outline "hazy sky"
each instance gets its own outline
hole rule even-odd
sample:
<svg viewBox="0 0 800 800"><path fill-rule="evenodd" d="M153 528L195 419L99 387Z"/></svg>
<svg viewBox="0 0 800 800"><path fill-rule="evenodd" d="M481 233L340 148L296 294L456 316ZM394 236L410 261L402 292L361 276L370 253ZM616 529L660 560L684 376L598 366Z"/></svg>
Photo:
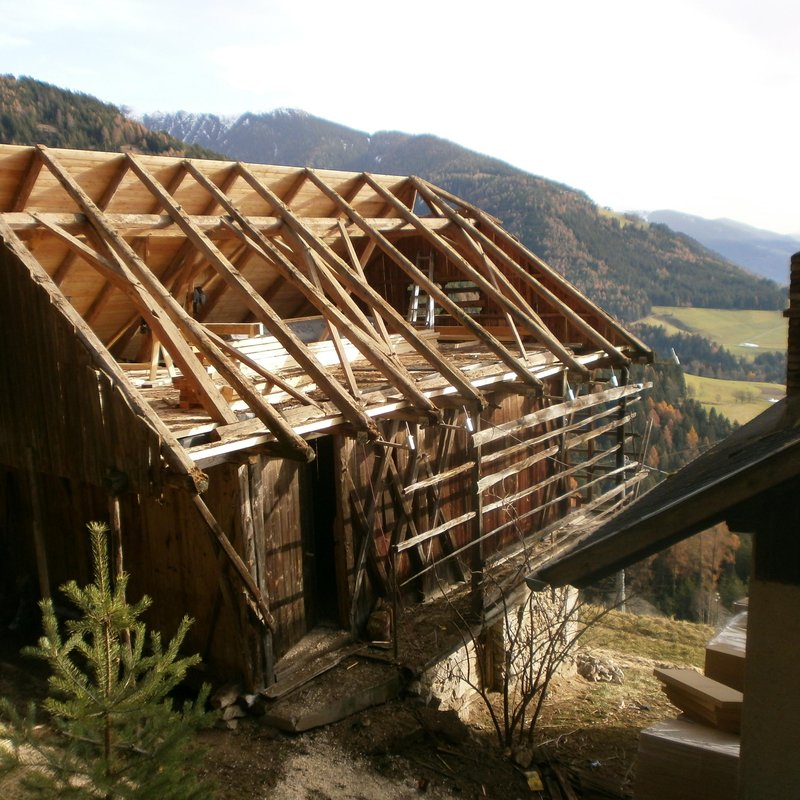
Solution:
<svg viewBox="0 0 800 800"><path fill-rule="evenodd" d="M437 135L586 192L597 203L621 210L670 208L711 218L726 217L784 233L800 233L800 60L795 53L800 31L800 4L793 0L702 0L656 3L643 0L491 0L423 0L324 2L317 0L242 0L230 3L176 0L0 0L3 24L0 33L1 73L27 75L142 112L183 110L234 113L292 107L368 132L388 129Z"/></svg>

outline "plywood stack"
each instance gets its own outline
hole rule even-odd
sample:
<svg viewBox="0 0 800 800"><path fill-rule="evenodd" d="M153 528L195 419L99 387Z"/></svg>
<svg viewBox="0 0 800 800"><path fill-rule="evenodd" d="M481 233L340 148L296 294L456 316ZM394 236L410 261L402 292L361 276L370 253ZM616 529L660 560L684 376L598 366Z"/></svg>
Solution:
<svg viewBox="0 0 800 800"><path fill-rule="evenodd" d="M744 677L746 634L747 628L747 612L739 614L708 643L706 650L704 674L709 677L741 692L744 692Z"/></svg>
<svg viewBox="0 0 800 800"><path fill-rule="evenodd" d="M635 792L636 800L729 800L736 797L739 750L740 743L737 735L717 730L681 717L675 720L666 720L655 724L640 733Z"/></svg>
<svg viewBox="0 0 800 800"><path fill-rule="evenodd" d="M744 683L744 663L747 617L746 612L736 616L706 645L705 676L691 669L658 669L654 671L670 701L684 712L678 719L661 722L640 733L635 797L639 800L723 800L736 796L738 777L739 739Z"/></svg>
<svg viewBox="0 0 800 800"><path fill-rule="evenodd" d="M687 717L696 721L727 732L736 733L740 732L743 693L690 669L655 669L654 674L662 682L664 691L672 703L682 710Z"/></svg>

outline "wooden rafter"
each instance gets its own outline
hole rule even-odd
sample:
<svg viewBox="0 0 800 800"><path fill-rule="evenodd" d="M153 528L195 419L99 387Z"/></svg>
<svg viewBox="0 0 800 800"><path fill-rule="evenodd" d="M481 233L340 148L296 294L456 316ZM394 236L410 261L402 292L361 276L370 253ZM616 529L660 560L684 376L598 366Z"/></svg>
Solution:
<svg viewBox="0 0 800 800"><path fill-rule="evenodd" d="M338 327L326 318L326 322L342 369L351 392L356 399L361 399L361 394L347 356L343 340ZM320 295L322 294L322 286L313 255L308 249L304 247L303 254L311 280Z"/></svg>
<svg viewBox="0 0 800 800"><path fill-rule="evenodd" d="M366 179L370 186L383 198L437 250L443 251L449 260L507 314L514 318L572 369L581 374L588 375L587 371L549 330L530 307L522 296L517 293L501 273L492 273L494 281L476 269L440 235L427 229L420 218L407 208L371 176L367 174ZM498 278L504 288L510 297L503 293L498 285Z"/></svg>
<svg viewBox="0 0 800 800"><path fill-rule="evenodd" d="M317 408L321 408L319 403L294 387L287 381L265 367L256 360L249 357L211 331L207 329L208 334L217 344L220 348L224 350L232 357L251 369L262 377L269 383L276 386L305 405L311 405Z"/></svg>
<svg viewBox="0 0 800 800"><path fill-rule="evenodd" d="M412 180L424 197L438 198L457 205L467 211L503 242L521 255L532 264L567 296L581 306L591 305L591 313L595 315L612 330L639 350L648 351L647 347L599 307L589 303L572 284L502 228L495 219L475 206L466 202L446 191L415 176ZM475 225L469 225L470 230L490 251L492 255L511 268L535 290L540 290L542 296L563 312L568 311L578 319L573 319L567 315L575 323L588 328L585 332L593 331L595 336L600 336L599 332L583 320L560 298L536 280L534 276L522 268L501 248ZM620 360L629 363L628 359L610 344ZM447 214L447 207L440 204L441 210ZM462 215L454 215L463 221Z"/></svg>
<svg viewBox="0 0 800 800"><path fill-rule="evenodd" d="M127 173L127 165L123 162L122 166L118 170L114 178L108 185L97 203L98 208L105 210L113 198ZM69 251L61 263L56 270L53 277L57 284L61 285L68 275L76 257L75 252ZM44 165L44 161L39 154L38 160L40 165Z"/></svg>
<svg viewBox="0 0 800 800"><path fill-rule="evenodd" d="M325 243L320 240L307 228L305 219L300 219L289 209L241 163L239 169L248 184L272 203L274 207L280 209L284 219L292 222L295 230L309 245L320 256L336 271L337 277L343 281L346 288L368 305L376 316L383 316L386 322L390 325L424 357L444 375L460 393L467 397L486 403L480 392L474 388L464 374L445 359L431 346L421 338L417 332L384 298L359 276L359 272L349 265ZM312 170L307 170L308 177L315 185L320 186L318 177Z"/></svg>
<svg viewBox="0 0 800 800"><path fill-rule="evenodd" d="M436 198L422 186L421 193L450 220L456 224L464 236L473 246L481 248L481 243L492 252L495 258L514 273L516 277L529 287L567 321L610 356L616 365L623 366L631 361L605 337L555 294L545 286L512 258L489 237L462 216L456 213L443 201ZM502 272L498 270L498 274L506 280Z"/></svg>
<svg viewBox="0 0 800 800"><path fill-rule="evenodd" d="M353 325L337 306L329 302L318 288L285 257L272 242L264 237L250 224L248 219L202 174L190 167L195 178L218 198L219 202L240 226L249 238L253 247L258 248L262 256L270 260L302 291L304 295L320 312L331 325L337 327L367 359L378 370L415 406L434 415L438 414L436 407L418 388L414 379L402 365L388 356L382 342L377 339L373 330L368 337L361 328ZM312 261L314 269L323 266ZM339 295L338 299L345 303L345 298Z"/></svg>
<svg viewBox="0 0 800 800"><path fill-rule="evenodd" d="M309 174L312 180L343 208L353 222L369 237L375 240L379 248L395 262L408 276L413 282L417 283L458 321L478 339L483 342L526 383L537 388L541 388L541 382L520 360L507 350L504 345L450 299L448 295L433 282L380 232L372 228L365 218L332 189L322 182L311 170Z"/></svg>
<svg viewBox="0 0 800 800"><path fill-rule="evenodd" d="M298 256L305 265L310 277L316 275L315 285L320 295L327 294L333 304L344 312L352 323L356 325L369 337L375 340L373 345L385 353L389 352L377 335L373 326L352 298L332 275L326 264L322 262L306 242L291 226L287 226L284 234L293 247L286 250ZM319 298L307 297L316 306ZM281 240L271 240L279 246Z"/></svg>
<svg viewBox="0 0 800 800"><path fill-rule="evenodd" d="M91 220L98 234L116 261L118 270L135 292L148 316L148 322L179 365L185 376L191 376L193 384L206 404L209 412L218 422L231 423L238 420L187 343L187 339L200 350L246 401L255 415L260 419L286 449L288 455L305 460L314 459L313 450L264 399L253 384L227 355L214 344L201 324L190 317L183 308L158 281L147 266L127 243L103 218L102 214L73 178L64 170L52 155L42 148L41 155L50 170Z"/></svg>
<svg viewBox="0 0 800 800"><path fill-rule="evenodd" d="M143 284L138 280L125 262L112 250L109 254L111 258L104 257L93 250L89 245L56 226L42 220L42 224L89 264L98 269L105 278L113 283L127 295L162 343L169 348L185 376L194 379L193 383L211 417L222 424L236 421L236 417L207 373L178 330L171 318L161 313L163 309ZM49 168L59 169L56 161L53 167L48 163ZM131 250L132 260L139 260ZM103 240L102 232L98 231L99 237ZM109 234L113 237L113 230L108 230ZM79 190L78 198L83 193Z"/></svg>
<svg viewBox="0 0 800 800"><path fill-rule="evenodd" d="M366 416L346 390L319 362L306 346L242 276L210 239L194 225L191 219L150 173L132 155L128 154L131 167L145 186L161 201L163 206L175 223L183 230L185 234L205 255L214 268L272 334L341 408L342 412L358 429L365 430L372 436L377 437L377 429L371 419Z"/></svg>
<svg viewBox="0 0 800 800"><path fill-rule="evenodd" d="M340 218L337 222L340 234L353 269L357 272L361 280L366 284L366 278L362 264L355 250L352 240L349 235L343 222ZM374 316L380 334L387 346L388 351L393 353L393 346L383 318L380 313L375 313Z"/></svg>
<svg viewBox="0 0 800 800"><path fill-rule="evenodd" d="M13 203L11 207L12 211L22 211L26 204L34 187L43 166L43 163L38 153L35 149L31 156L31 161L24 178L18 190Z"/></svg>

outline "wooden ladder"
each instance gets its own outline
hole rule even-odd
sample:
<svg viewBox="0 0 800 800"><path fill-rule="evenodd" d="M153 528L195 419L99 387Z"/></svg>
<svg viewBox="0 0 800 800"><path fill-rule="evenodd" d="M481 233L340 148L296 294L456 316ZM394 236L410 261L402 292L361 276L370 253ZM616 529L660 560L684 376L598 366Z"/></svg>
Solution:
<svg viewBox="0 0 800 800"><path fill-rule="evenodd" d="M411 288L407 320L416 326L423 320L425 328L433 329L435 322L435 301L433 297L422 289L419 284L414 284ZM418 269L427 271L428 276L433 282L435 261L433 251L426 255L418 251L416 258L416 265Z"/></svg>

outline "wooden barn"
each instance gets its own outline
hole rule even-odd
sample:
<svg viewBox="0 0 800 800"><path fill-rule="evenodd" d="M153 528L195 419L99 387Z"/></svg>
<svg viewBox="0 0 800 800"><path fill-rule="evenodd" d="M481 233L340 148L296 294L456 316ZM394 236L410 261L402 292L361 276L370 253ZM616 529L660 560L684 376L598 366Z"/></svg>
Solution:
<svg viewBox="0 0 800 800"><path fill-rule="evenodd" d="M169 635L184 613L195 619L188 643L219 677L240 677L253 689L271 684L278 659L321 623L360 635L379 597L406 605L424 598L441 582L469 582L476 619L485 610L484 569L525 541L544 540L557 547L556 531L575 518L609 513L627 500L641 477L629 428L641 387L629 382L629 364L651 359L648 349L482 211L421 179L163 157L0 146L0 331L6 355L0 377L0 540L5 598L27 583L44 596L68 578L89 579L86 521L109 520L116 564L131 574L131 594L153 597L149 623Z"/></svg>

